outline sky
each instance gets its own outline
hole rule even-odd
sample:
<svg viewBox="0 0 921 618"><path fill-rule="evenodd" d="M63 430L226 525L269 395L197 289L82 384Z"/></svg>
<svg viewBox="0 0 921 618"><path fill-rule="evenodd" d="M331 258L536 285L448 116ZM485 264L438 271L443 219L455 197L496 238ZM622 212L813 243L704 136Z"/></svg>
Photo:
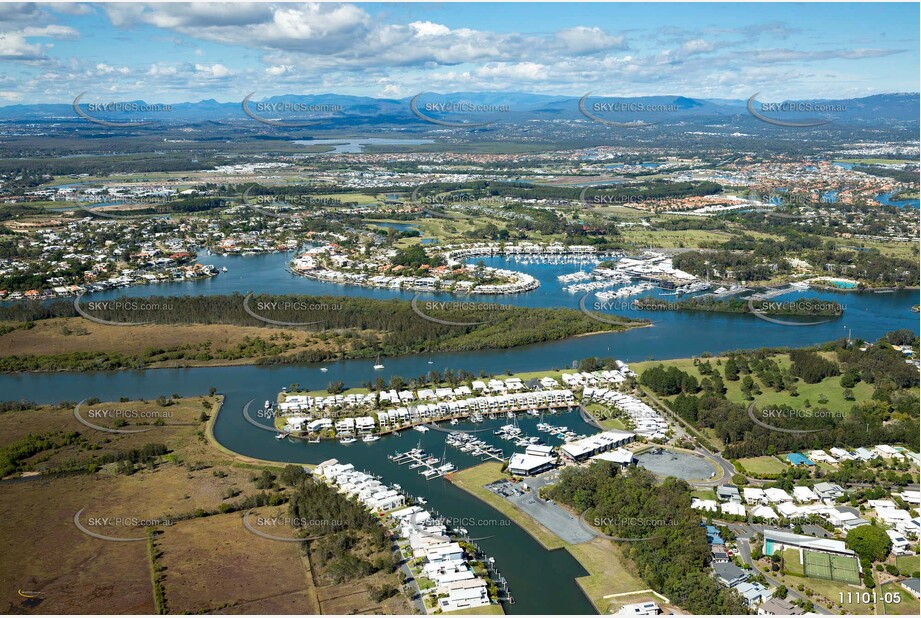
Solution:
<svg viewBox="0 0 921 618"><path fill-rule="evenodd" d="M421 92L500 91L580 96L588 92L598 96L682 95L687 97L745 99L759 91L759 101L822 98L850 98L885 92L919 92L919 3L687 3L681 4L623 3L195 3L0 3L0 105L23 103L68 103L85 90L84 102L141 99L148 102L173 103L211 99L236 102L255 90L260 98L284 94L340 94L400 98Z"/></svg>

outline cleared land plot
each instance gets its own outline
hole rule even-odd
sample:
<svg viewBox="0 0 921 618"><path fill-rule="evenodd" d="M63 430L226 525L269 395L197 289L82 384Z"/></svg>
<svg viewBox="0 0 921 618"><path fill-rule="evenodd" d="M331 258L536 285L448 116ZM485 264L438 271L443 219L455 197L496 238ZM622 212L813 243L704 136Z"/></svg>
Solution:
<svg viewBox="0 0 921 618"><path fill-rule="evenodd" d="M33 611L60 614L84 613L88 614L155 613L146 542L113 542L90 537L79 530L72 521L76 512L85 508L81 522L93 532L119 538L144 538L144 529L135 526L92 525L89 518L142 517L156 518L162 511L162 506L124 502L119 493L111 491L114 478L79 476L6 483L0 491L0 511L4 532L0 540L0 609L5 613L18 613L25 599L16 592L20 589L39 592L43 600Z"/></svg>
<svg viewBox="0 0 921 618"><path fill-rule="evenodd" d="M761 457L743 458L736 461L750 474L754 476L780 474L789 466L772 456L759 456Z"/></svg>
<svg viewBox="0 0 921 618"><path fill-rule="evenodd" d="M80 407L80 417L95 425L110 429L115 428L119 418L127 423L120 428L126 430L148 430L138 433L114 433L98 431L76 420L74 407L46 406L0 414L0 448L9 446L26 439L30 433L37 436L50 433L80 433L79 439L37 452L21 462L23 471L47 471L69 466L71 462L88 460L105 454L139 448L148 443L168 444L173 448L191 448L203 457L213 461L214 456L198 438L197 431L205 427L200 417L202 413L211 414L216 399L203 397L181 399L164 407L153 401L83 403Z"/></svg>
<svg viewBox="0 0 921 618"><path fill-rule="evenodd" d="M201 361L190 358L152 362L151 367L228 365L250 363L255 356L237 352L246 347L246 338L267 340L283 336L291 338L285 342L294 345L283 356L307 349L318 350L334 350L332 344L322 342L316 334L294 329L280 329L217 324L175 325L157 324L113 327L92 322L82 318L54 318L36 321L34 328L14 330L0 337L0 356L25 355L60 355L78 352L98 352L115 353L131 356L143 354L145 349L170 350L183 346L213 353L225 352L232 358Z"/></svg>
<svg viewBox="0 0 921 618"><path fill-rule="evenodd" d="M241 513L232 513L182 521L167 529L155 542L161 554L159 561L165 568L163 581L170 613L199 613L219 609L232 610L239 606L248 613L284 613L317 614L319 610L299 549L302 544L273 541L254 535L243 526ZM264 514L271 517L276 509L267 509ZM295 536L292 527L287 535ZM274 534L283 536L279 528Z"/></svg>

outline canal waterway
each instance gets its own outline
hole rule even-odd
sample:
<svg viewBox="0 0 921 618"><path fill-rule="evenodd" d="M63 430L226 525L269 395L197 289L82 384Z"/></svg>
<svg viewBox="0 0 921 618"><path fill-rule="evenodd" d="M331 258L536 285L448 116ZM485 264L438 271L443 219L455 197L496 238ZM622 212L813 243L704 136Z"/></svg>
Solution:
<svg viewBox="0 0 921 618"><path fill-rule="evenodd" d="M632 361L686 357L708 352L768 346L802 346L848 335L873 340L896 328L918 329L917 315L910 308L919 301L917 290L880 294L860 294L809 290L775 297L774 301L810 296L836 300L846 306L844 317L829 323L802 328L769 323L751 316L678 312L615 311L611 313L654 319L653 327L582 337L507 350L421 355L381 359L385 369L373 370L374 359L344 361L319 365L223 367L112 372L0 374L0 400L23 399L48 403L97 397L104 401L117 401L120 397L153 399L161 395L201 395L213 387L225 396L225 405L215 426L215 439L231 450L256 458L297 463L315 463L334 457L382 476L385 481L398 483L411 495L424 496L441 515L460 520L487 554L496 557L498 569L507 580L517 603L505 607L507 614L587 614L595 611L574 580L587 573L567 551L548 551L497 511L442 479L426 480L417 473L390 461L386 455L418 446L463 468L479 461L444 444L445 433L406 431L371 444L306 443L292 440L275 440L273 429L260 429L247 422L241 411L247 403L274 399L281 388L296 383L303 388L322 389L331 381L341 381L350 387L371 379L398 376L409 379L433 370L458 369L496 374L567 367L587 356L611 357ZM128 296L221 294L254 292L340 295L411 300L416 293L317 282L293 275L284 269L292 254L281 253L255 256L201 256L201 261L229 270L209 280L140 286L91 295L92 301ZM555 277L591 267L587 264L526 263L500 257L484 259L487 265L525 270L539 279L542 285L530 293L506 297L463 298L523 306L577 308L582 294L567 294ZM575 412L547 417L546 421L584 434L592 431ZM486 431L476 435L511 452L515 447ZM538 419L526 418L518 420L527 435L540 435L531 427ZM426 294L423 298L458 299L446 294Z"/></svg>

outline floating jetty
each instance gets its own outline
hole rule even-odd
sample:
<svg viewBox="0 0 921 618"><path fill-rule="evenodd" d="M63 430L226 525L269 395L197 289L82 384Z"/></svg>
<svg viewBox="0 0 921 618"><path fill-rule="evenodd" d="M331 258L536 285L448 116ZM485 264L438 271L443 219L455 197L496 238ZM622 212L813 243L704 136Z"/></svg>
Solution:
<svg viewBox="0 0 921 618"><path fill-rule="evenodd" d="M505 462L504 452L497 447L490 445L484 441L476 438L469 434L458 432L449 434L446 440L446 445L451 446L476 457L480 457L484 461L488 459L493 459L500 462Z"/></svg>
<svg viewBox="0 0 921 618"><path fill-rule="evenodd" d="M418 470L419 474L428 480L439 478L455 470L454 464L445 461L444 458L440 459L429 455L425 450L417 448L404 452L397 452L387 457L393 462L402 465L408 465L409 469Z"/></svg>

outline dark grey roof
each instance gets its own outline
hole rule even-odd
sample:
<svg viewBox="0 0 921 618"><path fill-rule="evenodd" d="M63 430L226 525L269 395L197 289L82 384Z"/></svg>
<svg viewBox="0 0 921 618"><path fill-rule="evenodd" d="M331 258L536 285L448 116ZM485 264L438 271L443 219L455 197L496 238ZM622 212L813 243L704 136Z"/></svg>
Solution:
<svg viewBox="0 0 921 618"><path fill-rule="evenodd" d="M741 578L746 577L748 573L731 562L729 563L718 563L713 565L714 572L718 578L725 582L731 582Z"/></svg>

